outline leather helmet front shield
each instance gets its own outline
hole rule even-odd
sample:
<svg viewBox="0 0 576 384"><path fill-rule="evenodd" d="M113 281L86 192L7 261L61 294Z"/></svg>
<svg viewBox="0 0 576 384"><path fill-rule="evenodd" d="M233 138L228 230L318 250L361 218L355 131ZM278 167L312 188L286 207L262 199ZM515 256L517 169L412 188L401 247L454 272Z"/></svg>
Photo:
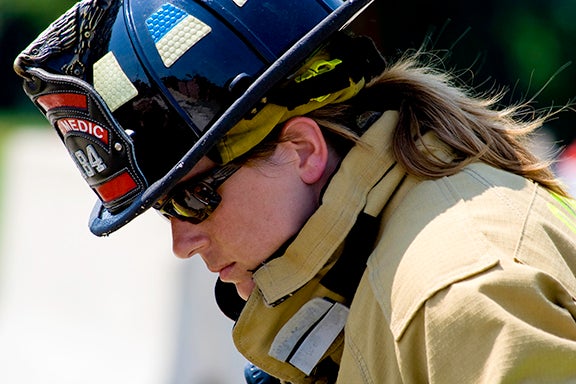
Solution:
<svg viewBox="0 0 576 384"><path fill-rule="evenodd" d="M117 212L130 203L147 188L146 181L137 164L132 141L123 129L117 125L106 105L87 83L74 77L51 74L39 68L32 68L29 72L35 80L24 83L26 92L45 115L57 132L83 177L102 202L103 206L111 212Z"/></svg>

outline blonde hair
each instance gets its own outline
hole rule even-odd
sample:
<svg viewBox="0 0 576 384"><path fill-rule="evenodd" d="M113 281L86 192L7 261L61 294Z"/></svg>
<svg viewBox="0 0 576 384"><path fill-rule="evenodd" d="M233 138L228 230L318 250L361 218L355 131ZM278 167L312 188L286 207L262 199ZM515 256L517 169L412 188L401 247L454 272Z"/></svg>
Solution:
<svg viewBox="0 0 576 384"><path fill-rule="evenodd" d="M529 102L498 109L504 95L502 91L475 96L472 88L457 83L459 78L449 71L439 69L437 64L441 62L439 58L423 51L406 54L386 68L380 76L372 80L360 94L344 104L326 106L307 115L333 134L355 140L354 129L349 129L353 120L367 103L376 109L380 103L380 111L387 109L398 109L400 116L399 123L393 135L393 151L398 162L410 173L423 178L437 178L454 174L470 163L480 161L525 177L562 196L568 195L564 187L551 170L551 161L539 159L530 149L529 142L533 133L548 119L556 113L550 110L539 113L532 108ZM439 140L448 146L454 153L454 159L448 163L434 156L431 151L416 145L419 137L432 130Z"/></svg>

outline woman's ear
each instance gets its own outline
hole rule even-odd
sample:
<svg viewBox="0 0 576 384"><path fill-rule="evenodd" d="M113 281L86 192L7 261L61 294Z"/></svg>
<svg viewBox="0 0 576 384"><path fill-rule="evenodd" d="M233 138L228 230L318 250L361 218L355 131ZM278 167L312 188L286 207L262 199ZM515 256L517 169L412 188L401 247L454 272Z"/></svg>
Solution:
<svg viewBox="0 0 576 384"><path fill-rule="evenodd" d="M283 127L281 133L281 142L287 145L293 150L298 161L298 171L303 182L307 184L312 184L320 180L327 168L329 153L328 147L325 139L320 127L313 119L306 117L294 117L286 122Z"/></svg>

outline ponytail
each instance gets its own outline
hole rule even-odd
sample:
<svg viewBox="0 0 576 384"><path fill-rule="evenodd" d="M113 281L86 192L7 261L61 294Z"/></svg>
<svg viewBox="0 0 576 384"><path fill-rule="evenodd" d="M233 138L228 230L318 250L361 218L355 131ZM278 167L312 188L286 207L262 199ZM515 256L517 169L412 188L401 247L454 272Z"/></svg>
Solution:
<svg viewBox="0 0 576 384"><path fill-rule="evenodd" d="M532 135L553 113L539 115L525 103L501 109L496 107L503 97L502 91L492 95L474 96L470 89L456 84L457 79L448 72L437 70L432 64L421 64L422 51L403 57L391 65L378 77L372 80L360 94L348 102L346 106L328 107L310 114L321 125L334 132L334 127L350 126L359 109L364 111L378 107L380 111L387 109L399 110L399 122L393 137L393 151L398 162L411 174L424 178L437 178L455 174L468 164L480 161L497 168L509 171L527 178L562 196L567 196L567 192L551 170L551 162L539 159L530 151L529 144ZM431 130L442 143L448 146L453 154L452 160L448 162L433 155L432 151L417 145L421 136Z"/></svg>

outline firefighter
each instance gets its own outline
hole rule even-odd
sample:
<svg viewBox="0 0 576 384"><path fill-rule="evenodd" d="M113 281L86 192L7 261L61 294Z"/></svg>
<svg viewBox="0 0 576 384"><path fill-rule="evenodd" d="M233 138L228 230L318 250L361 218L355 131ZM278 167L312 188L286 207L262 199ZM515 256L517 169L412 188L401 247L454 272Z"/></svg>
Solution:
<svg viewBox="0 0 576 384"><path fill-rule="evenodd" d="M564 382L576 379L576 205L547 163L530 152L527 139L549 116L526 117L524 105L498 108L502 95L478 96L420 51L387 62L368 38L354 35L345 27L371 3L367 0L172 0L88 0L79 3L50 26L15 59L15 71L24 78L24 91L50 122L98 200L89 220L92 233L107 236L149 209L159 211L171 224L174 253L180 258L201 257L209 270L219 275L214 294L223 312L235 321L232 337L238 350L251 362L245 375L250 382L325 383L465 383Z"/></svg>

